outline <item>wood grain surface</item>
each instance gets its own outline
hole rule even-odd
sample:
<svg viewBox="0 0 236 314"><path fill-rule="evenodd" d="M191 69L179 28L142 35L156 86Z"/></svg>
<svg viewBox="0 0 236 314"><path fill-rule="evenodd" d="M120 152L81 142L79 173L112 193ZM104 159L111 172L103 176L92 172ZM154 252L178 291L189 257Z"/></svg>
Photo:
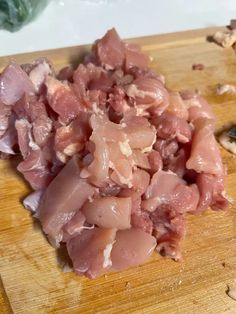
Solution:
<svg viewBox="0 0 236 314"><path fill-rule="evenodd" d="M0 313L32 314L51 313L156 313L208 314L236 313L236 302L226 294L227 287L236 277L236 208L234 204L227 213L209 211L201 216L188 216L188 234L182 246L184 261L180 263L160 257L156 252L147 264L116 274L111 274L95 280L79 277L72 273L63 273L61 265L63 252L56 252L48 243L42 233L39 225L22 206L21 200L29 192L29 188L15 169L18 161L13 159L9 161L0 161L0 272L1 276L0 287ZM153 57L152 68L166 76L168 87L175 90L188 88L197 89L207 98L218 118L217 131L236 120L236 96L215 96L215 88L218 83L236 83L236 56L232 48L224 49L206 41L206 36L215 32L215 28L183 32L135 39L131 40L140 43L145 51ZM45 56L53 60L57 69L69 63L76 64L89 47L83 46L0 58L0 68L4 67L11 57L22 64L40 56ZM221 148L223 159L228 168L227 187L227 194L236 200L236 157ZM192 63L203 63L205 67L204 71L192 71Z"/></svg>

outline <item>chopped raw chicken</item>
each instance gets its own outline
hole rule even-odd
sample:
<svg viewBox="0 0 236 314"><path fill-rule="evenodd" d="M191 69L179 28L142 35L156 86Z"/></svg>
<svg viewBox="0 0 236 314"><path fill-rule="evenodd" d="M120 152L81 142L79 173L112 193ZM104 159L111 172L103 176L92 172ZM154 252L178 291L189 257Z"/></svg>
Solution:
<svg viewBox="0 0 236 314"><path fill-rule="evenodd" d="M154 250L177 261L181 259L181 242L186 233L185 215L189 213L194 214L202 212L210 207L214 210L226 210L229 203L225 196L225 182L226 172L214 137L215 117L209 104L199 94L189 91L173 92L165 86L165 78L148 68L150 58L143 53L139 46L122 42L115 29L110 29L105 36L94 43L91 54L75 69L69 66L65 68L56 76L52 64L45 58L41 58L30 64L21 65L11 62L0 76L0 156L4 158L9 155L20 153L22 158L17 168L34 190L23 202L24 206L32 212L40 221L43 229L51 244L57 247L62 243L66 246L76 274L95 278L111 271L119 271L146 262ZM228 143L227 149L232 149L232 143Z"/></svg>

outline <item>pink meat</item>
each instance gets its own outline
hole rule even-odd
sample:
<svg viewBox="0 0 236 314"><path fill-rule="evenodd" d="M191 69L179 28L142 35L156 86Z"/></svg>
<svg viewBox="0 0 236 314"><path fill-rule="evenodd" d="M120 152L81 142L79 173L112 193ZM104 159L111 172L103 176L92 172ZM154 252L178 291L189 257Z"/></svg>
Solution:
<svg viewBox="0 0 236 314"><path fill-rule="evenodd" d="M150 165L151 171L154 172L161 170L163 167L163 163L160 153L157 151L154 150L150 152L148 156L148 160Z"/></svg>
<svg viewBox="0 0 236 314"><path fill-rule="evenodd" d="M131 85L129 85L126 91L127 95L135 100L137 106L141 106L145 109L151 108L153 113L158 115L162 114L164 110L168 107L169 102L169 98L168 93L163 84L160 80L151 78L142 78L140 77L134 81Z"/></svg>
<svg viewBox="0 0 236 314"><path fill-rule="evenodd" d="M169 139L166 140L157 138L157 139L153 147L156 151L158 151L163 161L171 157L177 152L179 147L177 142L176 139L169 140Z"/></svg>
<svg viewBox="0 0 236 314"><path fill-rule="evenodd" d="M45 159L42 151L38 149L39 150L33 150L29 151L26 157L23 161L21 161L17 167L17 170L22 173L27 182L29 182L29 183L34 190L45 189L49 184L53 178L53 176L50 171L48 167L47 161Z"/></svg>
<svg viewBox="0 0 236 314"><path fill-rule="evenodd" d="M83 230L82 233L70 239L67 243L67 249L70 257L72 261L74 270L76 274L81 275L85 275L88 277L93 279L100 276L110 269L113 262L110 257L112 247L115 240L116 233L116 229L104 229L95 227L94 229L87 230Z"/></svg>
<svg viewBox="0 0 236 314"><path fill-rule="evenodd" d="M182 143L186 143L190 141L192 133L192 130L190 126L187 122L187 121L182 118L177 117L174 113L166 112L161 115L162 116L155 117L152 121L153 125L155 125L158 137L164 139L168 139L168 140L176 138L178 142Z"/></svg>
<svg viewBox="0 0 236 314"><path fill-rule="evenodd" d="M150 156L151 152L150 154L142 152L140 149L134 149L133 151L132 149L132 154L129 159L130 159L131 163L136 166L143 169L150 169L151 167Z"/></svg>
<svg viewBox="0 0 236 314"><path fill-rule="evenodd" d="M151 219L149 213L148 213L144 211L141 211L137 213L133 213L131 217L131 224L133 228L139 229L149 234L152 234L153 230L153 224Z"/></svg>
<svg viewBox="0 0 236 314"><path fill-rule="evenodd" d="M140 193L132 189L126 188L120 190L119 196L124 197L130 197L132 202L132 206L131 210L132 214L135 213L140 213L141 209L141 197Z"/></svg>
<svg viewBox="0 0 236 314"><path fill-rule="evenodd" d="M57 79L61 80L59 81L64 81L66 80L70 82L74 81L73 80L74 69L70 66L65 66L67 67L62 68L59 72L57 76Z"/></svg>
<svg viewBox="0 0 236 314"><path fill-rule="evenodd" d="M39 219L42 224L44 232L48 235L48 237L58 243L62 240L62 228L75 214L82 206L88 198L94 194L94 188L87 183L86 180L80 178L80 170L77 156L75 155L60 172L48 187L44 195L39 208Z"/></svg>
<svg viewBox="0 0 236 314"><path fill-rule="evenodd" d="M166 168L176 174L181 178L185 177L184 176L187 172L186 166L186 162L189 156L188 155L186 151L187 150L182 149L181 148L175 156L170 156L166 164Z"/></svg>
<svg viewBox="0 0 236 314"><path fill-rule="evenodd" d="M127 230L117 231L116 237L111 254L112 265L111 270L114 271L120 271L146 262L153 252L156 246L156 241L154 237L147 233L139 229L132 228Z"/></svg>
<svg viewBox="0 0 236 314"><path fill-rule="evenodd" d="M115 197L112 196L108 197L96 198L91 201L87 201L84 205L82 209L83 213L86 217L86 221L90 224L94 224L102 228L110 228L125 229L130 228L131 208L131 198L127 197L128 198Z"/></svg>
<svg viewBox="0 0 236 314"><path fill-rule="evenodd" d="M212 209L217 210L224 210L228 209L229 203L229 202L224 195L225 194L224 183L225 178L225 174L220 175L222 176L216 176L211 174L203 173L199 173L196 181L199 189L200 195L198 206L196 210L197 213L205 211L210 206Z"/></svg>
<svg viewBox="0 0 236 314"><path fill-rule="evenodd" d="M91 53L75 70L71 67L63 68L56 77L52 64L45 58L37 59L32 63L19 66L12 61L0 76L0 158L8 158L9 154L21 153L22 159L17 168L35 191L29 194L22 203L40 220L43 230L53 246L58 247L62 241L67 248L76 274L96 278L107 272L121 270L145 262L155 249L162 255L170 257L177 261L181 259L180 245L186 233L185 219L187 213L198 214L210 207L214 210L227 210L229 203L225 196L225 183L226 171L223 165L214 135L215 117L207 101L195 92L189 91L174 92L166 88L164 76L156 73L148 68L149 59L141 50L139 46L122 42L115 29L111 29L103 37L94 43Z"/></svg>
<svg viewBox="0 0 236 314"><path fill-rule="evenodd" d="M60 152L67 156L72 156L83 149L85 144L88 140L91 134L91 129L89 125L89 116L85 113L81 112L77 118L76 118L70 123L66 126L61 126L57 128L55 132L54 147L55 151Z"/></svg>
<svg viewBox="0 0 236 314"><path fill-rule="evenodd" d="M188 109L186 105L179 92L170 92L169 95L169 105L167 109L167 111L172 113L178 117L184 119L184 120L188 120L189 116Z"/></svg>
<svg viewBox="0 0 236 314"><path fill-rule="evenodd" d="M28 94L36 92L32 82L27 75L21 68L20 66L15 63L16 62L11 61L1 74L0 77L0 102L4 103L6 105L12 105L24 95L24 93Z"/></svg>
<svg viewBox="0 0 236 314"><path fill-rule="evenodd" d="M150 78L159 80L164 86L165 84L165 78L162 74L158 74L149 68L147 69L140 68L135 66L136 67L132 67L126 72L130 75L135 79L140 78Z"/></svg>
<svg viewBox="0 0 236 314"><path fill-rule="evenodd" d="M109 96L108 101L111 107L117 114L121 114L130 108L129 107L127 101L125 92L123 88L115 86L113 89L112 93L109 93Z"/></svg>
<svg viewBox="0 0 236 314"><path fill-rule="evenodd" d="M199 200L199 193L196 185L192 185L188 186L185 181L180 178L175 174L171 172L168 172L160 170L153 175L151 182L145 193L145 199L153 199L157 207L162 204L167 204L180 213L191 212L195 211Z"/></svg>
<svg viewBox="0 0 236 314"><path fill-rule="evenodd" d="M79 101L76 97L72 89L67 85L59 81L52 77L48 77L45 83L47 88L47 97L49 104L54 111L58 114L61 120L62 121L66 123L73 119L74 118L80 113L81 109L81 107Z"/></svg>
<svg viewBox="0 0 236 314"><path fill-rule="evenodd" d="M149 64L150 58L142 52L139 45L131 44L126 44L125 47L125 66L126 70L128 70L133 67L137 67L143 69L147 69Z"/></svg>
<svg viewBox="0 0 236 314"><path fill-rule="evenodd" d="M53 75L53 69L51 64L48 59L44 58L40 58L40 59L35 60L32 65L32 69L30 70L28 74L30 79L32 82L36 92L38 93L42 91L43 85L44 84L46 79L49 75Z"/></svg>
<svg viewBox="0 0 236 314"><path fill-rule="evenodd" d="M126 186L131 187L133 183L132 182L133 177L132 170L132 165L128 158L127 159L127 155L132 154L132 151L129 149L126 153L126 147L125 145L122 149L123 142L114 143L110 142L108 145L109 154L109 158L110 160L109 165L110 167L113 171L110 176L113 181L117 184L121 186Z"/></svg>
<svg viewBox="0 0 236 314"><path fill-rule="evenodd" d="M146 190L149 184L150 180L150 176L145 170L139 169L135 169L133 173L132 184L134 190L141 194L143 194Z"/></svg>
<svg viewBox="0 0 236 314"><path fill-rule="evenodd" d="M107 69L111 69L118 68L122 67L124 65L125 57L125 46L123 42L121 40L115 29L113 28L106 33L104 37L97 41L95 43L92 49L96 57L96 61Z"/></svg>
<svg viewBox="0 0 236 314"><path fill-rule="evenodd" d="M180 246L180 242L184 237L186 233L186 230L184 216L179 214L173 209L167 205L161 205L156 211L151 214L151 218L153 223L154 235L157 241L157 245L156 249L160 254L171 258L177 261L181 260L182 258Z"/></svg>
<svg viewBox="0 0 236 314"><path fill-rule="evenodd" d="M189 121L193 121L199 118L206 118L210 119L215 120L215 116L211 108L205 99L199 95L193 92L189 91L185 91L180 93L182 98L184 101L185 105L188 110L189 117Z"/></svg>
<svg viewBox="0 0 236 314"><path fill-rule="evenodd" d="M192 142L191 154L186 164L187 169L192 169L199 173L203 172L215 175L221 175L223 172L223 166L219 150L214 135L214 124L212 120L205 118L200 118L194 121L194 128L195 126Z"/></svg>
<svg viewBox="0 0 236 314"><path fill-rule="evenodd" d="M24 121L27 119L32 125L29 127L32 128L32 135L36 144L41 147L46 143L49 137L52 130L52 121L49 117L47 113L46 105L42 101L38 100L34 97L25 95L18 101L17 101L13 108L14 112L15 112L17 117L20 118L20 121Z"/></svg>
<svg viewBox="0 0 236 314"><path fill-rule="evenodd" d="M88 171L89 181L90 181L97 186L104 186L107 179L108 179L109 161L109 154L107 145L105 141L101 135L97 132L95 134L95 132L90 136L90 141L95 144L95 149L93 153L93 159L92 163L88 166L87 171Z"/></svg>
<svg viewBox="0 0 236 314"><path fill-rule="evenodd" d="M124 131L127 135L128 141L129 139L129 144L132 149L142 149L140 150L150 149L155 141L156 137L156 133L154 128L145 117L139 117L135 116L137 117L130 117L127 119L122 120L125 124Z"/></svg>
<svg viewBox="0 0 236 314"><path fill-rule="evenodd" d="M90 89L90 84L92 84L95 82L99 82L102 75L102 74L106 75L106 73L103 69L102 67L98 67L91 63L89 63L86 65L80 64L73 74L73 80L75 88L77 89L80 95L81 96L85 94L87 89ZM110 82L109 84L109 88L111 86Z"/></svg>

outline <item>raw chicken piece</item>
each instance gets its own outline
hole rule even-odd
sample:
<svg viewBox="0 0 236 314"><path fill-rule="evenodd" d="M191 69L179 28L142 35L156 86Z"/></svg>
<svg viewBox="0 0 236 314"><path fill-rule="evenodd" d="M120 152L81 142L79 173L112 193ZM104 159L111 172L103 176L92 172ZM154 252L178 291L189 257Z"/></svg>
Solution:
<svg viewBox="0 0 236 314"><path fill-rule="evenodd" d="M131 224L133 228L139 229L149 234L152 234L153 230L153 224L151 219L149 213L148 213L143 210L137 213L133 213L131 217Z"/></svg>
<svg viewBox="0 0 236 314"><path fill-rule="evenodd" d="M142 152L140 149L133 149L132 152L132 154L129 159L133 166L136 166L143 169L150 169L151 167L150 163L150 158L151 152L150 154Z"/></svg>
<svg viewBox="0 0 236 314"><path fill-rule="evenodd" d="M206 118L210 119L215 120L215 116L211 108L205 99L199 95L193 92L189 91L184 91L180 93L181 96L184 101L185 105L188 110L189 117L189 121L193 121L199 118Z"/></svg>
<svg viewBox="0 0 236 314"><path fill-rule="evenodd" d="M131 211L132 215L134 213L140 213L141 209L141 197L140 193L132 189L126 188L123 189L122 188L119 194L120 197L130 197L132 201L132 206Z"/></svg>
<svg viewBox="0 0 236 314"><path fill-rule="evenodd" d="M177 261L181 260L182 258L180 247L180 242L184 237L186 233L185 221L183 216L178 213L172 208L167 205L161 205L158 209L151 214L151 219L153 223L154 235L157 241L157 245L156 249L160 254L171 258Z"/></svg>
<svg viewBox="0 0 236 314"><path fill-rule="evenodd" d="M93 132L93 133L90 138L90 141L95 144L95 149L93 153L93 160L91 164L89 165L87 169L89 180L91 182L95 185L99 187L106 185L106 182L108 178L109 162L109 153L107 145L105 141L99 132Z"/></svg>
<svg viewBox="0 0 236 314"><path fill-rule="evenodd" d="M36 92L38 93L40 92L45 81L48 75L53 75L53 69L51 64L48 59L44 58L40 58L36 60L35 60L32 65L32 68L28 74L30 79L32 82L34 86Z"/></svg>
<svg viewBox="0 0 236 314"><path fill-rule="evenodd" d="M94 192L94 188L86 182L86 180L80 178L80 170L76 154L65 166L51 183L44 194L39 208L38 217L42 224L44 232L48 235L49 239L54 240L58 244L62 239L62 228L75 214L82 206L88 198L93 196Z"/></svg>
<svg viewBox="0 0 236 314"><path fill-rule="evenodd" d="M170 92L169 95L169 105L167 109L167 112L170 112L176 115L176 116L185 120L188 120L188 115L189 117L188 110L179 92Z"/></svg>
<svg viewBox="0 0 236 314"><path fill-rule="evenodd" d="M149 64L150 58L142 52L139 45L131 44L126 44L125 47L125 66L126 70L128 70L133 67L137 67L141 69L147 69Z"/></svg>
<svg viewBox="0 0 236 314"><path fill-rule="evenodd" d="M86 218L86 221L90 224L94 224L102 228L107 228L126 229L131 227L130 223L131 213L131 198L127 197L128 198L115 197L111 196L109 197L95 198L91 201L87 201L84 205L82 211Z"/></svg>
<svg viewBox="0 0 236 314"><path fill-rule="evenodd" d="M143 152L151 150L154 143L156 139L156 132L154 128L149 122L146 118L142 117L135 116L126 118L125 117L122 121L125 125L123 129L127 136L128 141L131 148L134 149L141 149Z"/></svg>
<svg viewBox="0 0 236 314"><path fill-rule="evenodd" d="M96 62L104 67L109 70L122 67L124 65L125 57L125 46L123 42L121 40L115 29L113 28L106 33L104 37L95 42L94 46L93 46L92 50L94 53L96 58Z"/></svg>
<svg viewBox="0 0 236 314"><path fill-rule="evenodd" d="M12 60L9 64L1 74L0 77L0 102L4 103L6 105L12 105L24 95L24 93L30 94L35 92L35 89L32 82L27 75L21 68L20 66L13 61Z"/></svg>
<svg viewBox="0 0 236 314"><path fill-rule="evenodd" d="M83 230L82 233L70 239L67 243L67 247L69 255L72 261L74 270L76 274L81 275L85 275L93 279L103 274L109 270L112 265L113 261L111 258L111 253L116 234L116 229L104 229L95 227L95 228L88 230Z"/></svg>
<svg viewBox="0 0 236 314"><path fill-rule="evenodd" d="M19 163L18 167L17 165L17 170L22 173L24 177L29 183L34 190L45 189L49 184L53 178L53 174L49 171L48 165L46 160L45 160L43 152L41 150L37 149L38 150L30 150L27 155L25 159Z"/></svg>
<svg viewBox="0 0 236 314"><path fill-rule="evenodd" d="M196 180L200 194L200 197L198 205L196 212L199 213L205 211L210 206L212 209L217 210L225 210L229 207L229 202L224 195L225 194L224 183L225 177L225 173L224 173L220 176L216 176L211 174L205 173L199 173Z"/></svg>
<svg viewBox="0 0 236 314"><path fill-rule="evenodd" d="M168 107L169 103L169 97L168 93L163 84L160 80L151 78L146 78L140 77L127 87L126 91L127 95L135 100L137 107L141 110L145 110L150 109L154 114L158 115L162 114L164 110Z"/></svg>
<svg viewBox="0 0 236 314"><path fill-rule="evenodd" d="M71 88L66 84L59 81L54 78L49 76L46 80L45 84L47 88L47 97L49 104L54 111L58 114L62 122L67 123L78 115L82 109L78 99L77 99L75 94Z"/></svg>
<svg viewBox="0 0 236 314"><path fill-rule="evenodd" d="M120 271L146 262L153 252L156 246L156 241L154 237L147 233L139 229L131 228L131 229L119 231L117 232L115 242L112 249L111 254L112 267L111 268L112 271Z"/></svg>
<svg viewBox="0 0 236 314"><path fill-rule="evenodd" d="M215 175L220 175L224 172L223 170L223 166L218 146L214 136L214 123L212 120L205 118L200 118L194 121L194 127L195 127L193 135L191 153L190 157L187 161L186 165L187 169L192 169L199 173L203 172Z"/></svg>
<svg viewBox="0 0 236 314"><path fill-rule="evenodd" d="M168 140L176 138L178 142L182 143L186 143L190 141L192 133L191 127L190 126L187 122L187 121L182 118L177 117L175 114L169 112L165 112L160 116L156 117L152 120L152 124L155 125L158 137L164 139Z"/></svg>
<svg viewBox="0 0 236 314"><path fill-rule="evenodd" d="M195 211L199 200L199 193L196 185L192 185L188 186L185 181L180 178L174 173L160 170L154 174L151 180L150 184L146 190L145 195L145 200L154 199L155 204L157 207L162 204L167 204L176 211L180 213L191 212ZM150 207L150 201L149 204ZM147 207L144 208L147 209Z"/></svg>
<svg viewBox="0 0 236 314"><path fill-rule="evenodd" d="M157 151L154 150L150 152L148 156L149 164L150 164L150 168L152 172L156 172L162 169L163 167L163 163L160 153Z"/></svg>
<svg viewBox="0 0 236 314"><path fill-rule="evenodd" d="M136 191L142 195L146 190L149 184L150 180L150 175L144 170L140 169L136 169L135 171L134 169L132 181L133 190Z"/></svg>
<svg viewBox="0 0 236 314"><path fill-rule="evenodd" d="M55 151L61 153L66 156L72 156L77 153L83 149L85 144L88 140L91 134L91 129L89 125L89 114L81 112L77 118L76 118L70 123L66 126L61 126L57 128L55 132L54 147Z"/></svg>

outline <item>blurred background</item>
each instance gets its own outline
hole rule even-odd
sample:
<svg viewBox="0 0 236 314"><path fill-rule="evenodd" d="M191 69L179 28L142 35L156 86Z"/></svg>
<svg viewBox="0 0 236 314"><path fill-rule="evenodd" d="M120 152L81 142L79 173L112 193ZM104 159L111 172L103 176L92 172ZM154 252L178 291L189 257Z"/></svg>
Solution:
<svg viewBox="0 0 236 314"><path fill-rule="evenodd" d="M0 34L0 56L8 55L25 52L70 46L81 44L90 43L104 34L106 30L114 26L123 38L135 37L191 29L213 26L227 25L230 19L236 18L236 0L200 0L196 1L182 0L65 0L22 0L22 6L17 10L15 5L21 3L21 0L0 0L0 20L4 21ZM21 28L20 22L27 23ZM6 15L6 8L8 5L8 12ZM10 6L10 18L9 16L9 4ZM27 5L31 5L30 10ZM15 28L15 22L18 23ZM33 7L37 7L35 11ZM14 32L8 30L14 30Z"/></svg>

